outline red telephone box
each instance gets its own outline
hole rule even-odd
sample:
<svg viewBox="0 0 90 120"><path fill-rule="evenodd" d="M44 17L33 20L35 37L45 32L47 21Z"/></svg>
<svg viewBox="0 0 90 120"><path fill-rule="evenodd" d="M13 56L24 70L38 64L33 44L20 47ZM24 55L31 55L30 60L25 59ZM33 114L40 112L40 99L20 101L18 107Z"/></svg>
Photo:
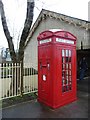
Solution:
<svg viewBox="0 0 90 120"><path fill-rule="evenodd" d="M43 103L53 108L56 108L72 102L76 100L77 99L76 94L76 63L76 37L72 34L69 32L61 30L54 32L50 30L40 33L39 35L37 39L38 39L38 101Z"/></svg>

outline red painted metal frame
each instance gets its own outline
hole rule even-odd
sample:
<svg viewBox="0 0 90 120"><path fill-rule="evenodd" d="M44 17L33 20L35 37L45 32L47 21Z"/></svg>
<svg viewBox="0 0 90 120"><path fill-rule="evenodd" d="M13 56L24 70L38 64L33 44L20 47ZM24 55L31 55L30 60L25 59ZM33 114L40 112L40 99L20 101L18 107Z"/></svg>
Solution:
<svg viewBox="0 0 90 120"><path fill-rule="evenodd" d="M76 100L77 99L76 90L77 92L76 83L76 37L72 34L70 32L64 31L58 31L54 32L47 30L49 31L45 31L39 34L38 38L37 36L38 42L38 101L43 103L53 108L57 108L64 105L72 102ZM65 82L62 77L62 70L63 72L62 64L68 65L68 67L70 63L71 65L71 75L70 77L69 74L70 69L68 68L67 72L68 72L67 78L66 75L65 78L68 84L67 84L67 86L63 92L63 87L64 85L65 87L66 83L63 84L63 82ZM62 61L62 50L67 51L71 50L71 58L64 56L66 60L67 59L71 59L71 61L67 63L65 62L64 64ZM65 43L61 42L57 42L56 39L57 38L74 41L74 44ZM71 87L69 90L70 83L71 85ZM71 76L71 83L70 82L70 78ZM51 40L47 42L48 39L49 40L49 39ZM46 40L46 42L45 44L44 40ZM44 41L41 43L40 42L40 41ZM66 71L66 67L65 70L63 71ZM65 75L67 74L63 74Z"/></svg>

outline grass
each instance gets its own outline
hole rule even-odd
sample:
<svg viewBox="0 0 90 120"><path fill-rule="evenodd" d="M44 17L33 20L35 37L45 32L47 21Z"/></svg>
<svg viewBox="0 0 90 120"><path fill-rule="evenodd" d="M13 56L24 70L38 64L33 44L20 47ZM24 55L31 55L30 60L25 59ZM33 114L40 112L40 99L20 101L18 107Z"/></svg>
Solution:
<svg viewBox="0 0 90 120"><path fill-rule="evenodd" d="M26 94L22 96L16 96L16 97L8 98L8 99L4 99L4 100L2 100L2 103L0 105L3 108L20 103L28 101L33 100L37 98L37 96L36 93L29 93L29 94ZM2 105L1 105L2 104Z"/></svg>
<svg viewBox="0 0 90 120"><path fill-rule="evenodd" d="M2 100L0 100L0 110L2 107Z"/></svg>

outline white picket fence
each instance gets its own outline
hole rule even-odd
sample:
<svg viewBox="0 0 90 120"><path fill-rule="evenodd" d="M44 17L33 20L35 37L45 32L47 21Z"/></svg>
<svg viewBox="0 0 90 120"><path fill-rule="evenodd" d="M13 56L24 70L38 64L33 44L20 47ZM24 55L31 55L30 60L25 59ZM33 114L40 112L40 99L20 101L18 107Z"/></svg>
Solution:
<svg viewBox="0 0 90 120"><path fill-rule="evenodd" d="M12 97L21 95L21 63L14 63L16 64L10 63L0 63L0 100ZM28 67L30 68L24 68L23 83L23 94L29 94L27 93L37 92L38 86L37 74L37 70L32 67ZM37 68L36 66L35 68Z"/></svg>

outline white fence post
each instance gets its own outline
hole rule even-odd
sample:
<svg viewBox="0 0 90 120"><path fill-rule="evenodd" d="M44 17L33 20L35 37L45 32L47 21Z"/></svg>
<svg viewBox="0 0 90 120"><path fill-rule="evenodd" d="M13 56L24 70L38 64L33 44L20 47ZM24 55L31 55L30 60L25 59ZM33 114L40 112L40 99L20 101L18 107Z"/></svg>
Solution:
<svg viewBox="0 0 90 120"><path fill-rule="evenodd" d="M12 97L17 96L21 94L21 90L20 92L21 88L21 63L0 63L0 100ZM38 82L37 77L38 79L37 71L37 67L32 66L32 64L29 65L28 63L25 67L24 65L24 74L23 78L24 76L23 82L24 94L32 93L33 92L37 92L38 88L37 89L38 85L37 86Z"/></svg>
<svg viewBox="0 0 90 120"><path fill-rule="evenodd" d="M34 65L34 67L32 63L25 63L24 66L24 80L23 78L24 82L24 94L32 93L33 92L37 92L38 88L38 79L37 66Z"/></svg>
<svg viewBox="0 0 90 120"><path fill-rule="evenodd" d="M1 101L2 95L2 82L0 79L0 99ZM0 64L0 78L1 80L1 62Z"/></svg>

